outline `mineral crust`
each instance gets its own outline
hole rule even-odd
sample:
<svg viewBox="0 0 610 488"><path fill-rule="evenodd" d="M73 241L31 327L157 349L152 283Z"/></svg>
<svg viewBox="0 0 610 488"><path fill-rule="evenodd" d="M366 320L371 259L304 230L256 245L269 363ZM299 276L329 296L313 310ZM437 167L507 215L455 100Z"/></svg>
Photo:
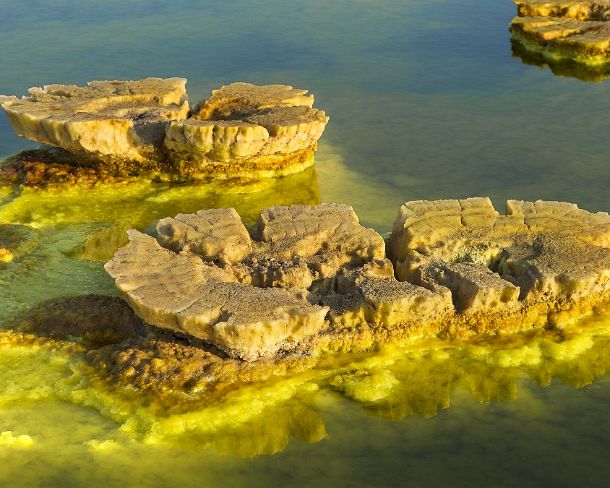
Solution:
<svg viewBox="0 0 610 488"><path fill-rule="evenodd" d="M0 97L0 104L7 114L12 127L19 136L66 150L74 159L76 165L88 166L115 176L170 174L189 178L255 176L274 176L298 172L313 164L313 155L328 119L323 111L312 108L313 96L302 90L283 85L258 86L246 83L234 83L213 91L210 99L200 102L190 113L184 78L149 78L138 81L93 81L82 87L71 85L52 85L29 89L29 95L20 99L13 97Z"/></svg>
<svg viewBox="0 0 610 488"><path fill-rule="evenodd" d="M160 220L157 226L158 239L130 230L130 243L119 251L105 267L115 280L119 290L141 318L150 324L183 332L207 341L234 356L250 360L288 350L326 328L327 307L307 301L308 289L313 283L331 276L342 266L352 263L361 263L384 255L384 240L372 230L363 228L351 208L343 205L325 204L317 206L272 207L262 213L254 240L250 236L234 209L212 209Z"/></svg>
<svg viewBox="0 0 610 488"><path fill-rule="evenodd" d="M513 0L518 9L518 15L522 17L565 17L580 20L610 20L610 0Z"/></svg>
<svg viewBox="0 0 610 488"><path fill-rule="evenodd" d="M529 202L508 200L505 215L498 214L487 197L461 200L419 201L404 203L395 221L389 245L398 278L432 289L448 288L461 321L478 331L502 331L548 324L558 320L558 312L589 309L606 300L610 289L610 219L607 213L589 213L570 203L541 201Z"/></svg>
<svg viewBox="0 0 610 488"><path fill-rule="evenodd" d="M518 8L518 16L512 20L510 30L513 41L518 42L527 50L542 55L552 61L567 59L589 65L602 65L610 62L610 28L607 22L610 17L610 2L603 0L514 0Z"/></svg>
<svg viewBox="0 0 610 488"><path fill-rule="evenodd" d="M18 135L41 143L63 148L78 158L105 160L109 164L120 166L126 160L145 168L162 159L161 148L165 133L165 127L170 120L186 118L188 111L188 103L186 93L186 78L148 78L140 81L90 81L85 87L56 84L30 88L29 95L20 99L10 99L2 104L12 126Z"/></svg>
<svg viewBox="0 0 610 488"><path fill-rule="evenodd" d="M361 225L351 207L339 204L308 206L272 207L263 212L255 228L248 232L234 209L211 209L159 220L156 238L130 230L130 244L120 249L106 267L126 300L146 323L199 338L234 357L249 360L277 357L288 352L314 353L320 350L353 350L414 336L493 334L546 326L559 326L607 304L610 290L610 217L605 213L589 213L570 203L508 201L506 214L500 216L487 197L474 199L406 202L399 211L388 245L391 261L386 258L384 241L378 233Z"/></svg>

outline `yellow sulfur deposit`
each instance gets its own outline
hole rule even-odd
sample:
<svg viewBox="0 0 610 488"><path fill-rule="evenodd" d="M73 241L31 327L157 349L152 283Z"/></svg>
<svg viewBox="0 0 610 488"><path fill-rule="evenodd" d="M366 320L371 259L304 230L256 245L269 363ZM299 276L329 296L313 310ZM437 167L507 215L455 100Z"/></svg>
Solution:
<svg viewBox="0 0 610 488"><path fill-rule="evenodd" d="M216 385L197 389L187 385L157 391L152 384L136 389L107 375L108 370L90 362L97 350L120 348L120 344L100 346L89 342L78 344L67 338L44 338L32 332L2 332L0 336L0 410L28 401L47 402L56 399L93 408L116 423L116 430L105 439L91 438L86 441L91 450L109 452L134 442L152 445L175 445L190 449L213 448L223 453L249 457L277 452L285 448L291 438L317 443L327 435L323 418L317 410L318 397L325 391L334 390L361 404L370 413L383 418L398 419L412 415L435 416L441 409L450 408L455 392L466 391L479 402L513 399L519 394L519 382L527 377L545 386L555 378L577 387L583 386L608 373L610 366L610 326L607 320L594 318L560 332L545 331L493 340L456 343L438 340L416 341L407 346L390 346L376 352L322 356L316 362L316 368L301 369L295 361L289 368L262 379L232 383L237 377L234 373L218 376ZM9 443L26 446L30 443L24 434L1 434L0 450ZM264 371L265 365L251 366Z"/></svg>
<svg viewBox="0 0 610 488"><path fill-rule="evenodd" d="M512 20L510 28L512 41L522 45L525 50L542 56L552 62L568 60L592 66L601 66L610 62L610 26L607 21L610 17L610 4L604 0L516 0L519 15Z"/></svg>

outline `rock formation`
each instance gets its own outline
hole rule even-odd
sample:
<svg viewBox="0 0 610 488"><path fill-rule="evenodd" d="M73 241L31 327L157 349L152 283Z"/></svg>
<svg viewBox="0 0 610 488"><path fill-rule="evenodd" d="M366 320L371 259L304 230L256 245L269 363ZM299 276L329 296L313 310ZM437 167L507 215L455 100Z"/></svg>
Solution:
<svg viewBox="0 0 610 488"><path fill-rule="evenodd" d="M459 200L408 202L400 208L388 245L391 261L386 258L384 241L375 231L362 227L350 206L326 203L316 206L273 207L264 211L251 235L233 209L211 209L159 220L156 238L130 230L130 242L105 265L121 293L139 316L149 324L184 333L214 345L231 356L249 361L289 352L309 353L324 349L357 349L406 337L510 332L540 326L558 326L607 302L610 285L610 217L605 213L589 213L570 203L508 201L506 215L499 215L487 197Z"/></svg>
<svg viewBox="0 0 610 488"><path fill-rule="evenodd" d="M289 350L325 329L328 307L307 299L310 288L333 278L339 269L351 264L361 264L384 256L384 241L374 230L363 228L349 206L335 204L324 204L317 206L274 207L262 212L253 241L234 209L215 209L163 219L157 224L158 239L130 230L130 243L119 251L105 267L115 280L119 290L141 318L150 324L183 332L207 341L234 356L250 360L272 355L282 350Z"/></svg>
<svg viewBox="0 0 610 488"><path fill-rule="evenodd" d="M610 1L606 0L515 0L518 10L519 16L526 17L566 17L581 20L599 20L601 21L610 19Z"/></svg>
<svg viewBox="0 0 610 488"><path fill-rule="evenodd" d="M251 176L274 176L297 172L313 164L313 154L328 120L323 111L312 108L314 97L301 90L283 85L258 86L246 83L236 83L214 90L210 98L199 103L189 112L185 78L149 78L136 81L93 81L82 87L74 85L53 85L31 88L27 97L1 97L0 103L17 135L63 149L75 158L77 165L88 166L116 176L169 174L189 178Z"/></svg>
<svg viewBox="0 0 610 488"><path fill-rule="evenodd" d="M497 331L558 323L566 319L560 311L584 311L607 299L610 286L610 217L605 213L589 213L570 203L539 201L535 202L507 201L505 216L498 214L487 197L462 200L419 201L403 204L395 222L390 243L390 250L398 278L432 289L449 288L459 320L478 331Z"/></svg>
<svg viewBox="0 0 610 488"><path fill-rule="evenodd" d="M567 59L589 65L603 65L610 62L610 26L607 22L610 17L610 2L602 0L515 0L519 15L512 20L510 29L513 41L519 42L527 50L541 55L550 60L558 60Z"/></svg>

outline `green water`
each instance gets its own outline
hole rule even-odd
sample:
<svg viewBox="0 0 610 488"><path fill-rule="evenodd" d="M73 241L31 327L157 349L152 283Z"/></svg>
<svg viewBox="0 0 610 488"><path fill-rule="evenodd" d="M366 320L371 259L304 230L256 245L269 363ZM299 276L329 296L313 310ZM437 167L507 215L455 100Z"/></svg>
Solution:
<svg viewBox="0 0 610 488"><path fill-rule="evenodd" d="M569 200L588 210L610 210L609 82L587 83L513 58L507 26L516 9L509 0L288 1L33 0L0 0L0 94L24 94L28 87L42 84L164 76L186 76L192 102L221 84L241 80L257 83L286 83L310 89L331 118L317 154L315 170L276 181L173 186L142 182L111 190L52 192L0 187L0 222L31 225L35 243L22 259L0 271L0 319L3 323L38 303L54 297L115 291L101 265L131 226L148 230L158 217L214 206L235 206L249 223L264 206L337 200L354 206L364 224L388 232L399 204L405 200L489 195L499 207L506 198ZM460 350L443 344L438 355L399 350L354 360L351 366L328 364L327 368L250 389L226 404L180 416L159 416L121 401L90 384L78 365L79 355L33 346L0 343L0 487L223 486L607 486L610 470L606 461L610 446L608 320L600 318L571 339ZM13 135L4 116L0 117L0 158L35 145Z"/></svg>

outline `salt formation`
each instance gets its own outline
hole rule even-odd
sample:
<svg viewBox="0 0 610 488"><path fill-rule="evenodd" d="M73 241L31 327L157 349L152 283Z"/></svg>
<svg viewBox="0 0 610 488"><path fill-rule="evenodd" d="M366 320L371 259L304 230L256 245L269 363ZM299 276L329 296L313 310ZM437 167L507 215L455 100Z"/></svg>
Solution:
<svg viewBox="0 0 610 488"><path fill-rule="evenodd" d="M128 162L135 163L144 168L163 157L160 152L166 126L170 120L186 118L188 111L188 103L186 93L186 78L148 78L140 81L95 81L88 83L86 87L56 84L30 88L29 95L20 99L13 98L4 101L2 105L15 132L22 137L53 146L60 147L80 158L104 160L108 164L120 166Z"/></svg>
<svg viewBox="0 0 610 488"><path fill-rule="evenodd" d="M607 299L610 281L610 217L605 213L589 213L570 203L537 201L533 202L508 200L505 215L498 214L487 197L462 200L419 201L404 203L394 224L390 247L398 278L432 289L449 288L457 314L457 322L480 331L496 331L517 329L557 322L562 319L560 312L580 311L584 313Z"/></svg>
<svg viewBox="0 0 610 488"><path fill-rule="evenodd" d="M515 0L518 10L519 16L526 17L567 17L582 20L610 20L610 1L606 0Z"/></svg>
<svg viewBox="0 0 610 488"><path fill-rule="evenodd" d="M518 16L513 19L510 27L512 39L521 44L529 51L540 54L551 60L567 59L590 65L601 65L610 62L610 26L607 22L610 17L610 2L602 0L515 0L518 10Z"/></svg>
<svg viewBox="0 0 610 488"><path fill-rule="evenodd" d="M337 269L351 263L362 263L384 255L384 240L372 230L363 228L350 207L344 205L324 204L317 206L272 207L262 213L254 240L250 236L234 209L212 209L160 220L157 226L158 239L130 230L130 243L118 251L105 268L115 279L118 288L140 317L150 324L183 332L210 342L232 355L250 360L288 349L325 329L328 307L307 301L308 288L315 282L333 276Z"/></svg>
<svg viewBox="0 0 610 488"><path fill-rule="evenodd" d="M610 218L607 213L589 213L570 203L508 201L506 215L499 215L487 197L461 200L420 201L404 203L396 219L388 245L392 262L386 258L384 240L375 231L362 227L350 206L326 203L316 206L271 207L263 212L251 236L233 209L211 209L159 220L156 238L130 230L130 243L119 250L106 266L120 291L137 314L147 323L202 339L235 357L251 361L291 351L312 352L322 349L356 349L405 337L508 332L561 323L581 316L607 301L610 280Z"/></svg>
<svg viewBox="0 0 610 488"><path fill-rule="evenodd" d="M274 176L297 172L313 164L313 154L328 120L324 112L313 108L313 96L302 90L283 85L258 86L246 83L234 83L213 91L210 99L199 102L190 113L184 78L149 78L136 81L93 81L82 87L74 85L53 85L31 88L28 96L18 99L14 97L0 97L0 103L17 135L63 149L78 159L76 164L89 166L118 175L145 174L172 174L195 178L213 175L223 177L248 176Z"/></svg>

